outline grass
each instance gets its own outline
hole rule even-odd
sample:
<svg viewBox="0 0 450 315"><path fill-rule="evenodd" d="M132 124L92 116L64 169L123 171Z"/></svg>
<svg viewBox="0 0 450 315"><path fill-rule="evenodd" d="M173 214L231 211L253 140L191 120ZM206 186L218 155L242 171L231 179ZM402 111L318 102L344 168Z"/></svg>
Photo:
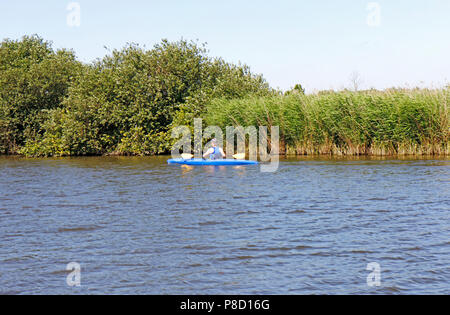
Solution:
<svg viewBox="0 0 450 315"><path fill-rule="evenodd" d="M357 92L346 91L336 92L322 92L312 95L297 94L286 96L254 97L233 100L217 99L208 105L205 119L208 125L216 125L223 128L227 126L280 126L281 144L280 151L287 154L307 155L316 154L341 155L372 155L377 156L400 155L449 155L449 118L448 107L450 99L450 88L444 89L391 89L383 91L372 90Z"/></svg>

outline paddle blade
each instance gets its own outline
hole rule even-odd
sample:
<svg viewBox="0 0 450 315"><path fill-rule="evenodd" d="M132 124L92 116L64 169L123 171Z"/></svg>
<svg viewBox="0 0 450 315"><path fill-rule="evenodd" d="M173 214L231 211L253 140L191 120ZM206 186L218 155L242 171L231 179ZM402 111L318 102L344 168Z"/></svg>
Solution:
<svg viewBox="0 0 450 315"><path fill-rule="evenodd" d="M182 154L181 157L182 155L182 159L187 160L191 160L194 156L191 154Z"/></svg>
<svg viewBox="0 0 450 315"><path fill-rule="evenodd" d="M233 156L234 159L239 160L245 160L245 153L241 154L237 154Z"/></svg>

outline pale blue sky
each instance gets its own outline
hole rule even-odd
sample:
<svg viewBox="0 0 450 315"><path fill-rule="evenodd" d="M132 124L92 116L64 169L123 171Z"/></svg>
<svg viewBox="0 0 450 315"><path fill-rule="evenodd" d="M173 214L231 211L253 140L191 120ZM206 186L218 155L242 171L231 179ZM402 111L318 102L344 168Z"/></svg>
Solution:
<svg viewBox="0 0 450 315"><path fill-rule="evenodd" d="M7 1L1 0L0 5L0 37L16 39L23 35L37 34L53 42L55 48L73 48L80 60L87 62L105 55L104 45L110 48L122 48L128 41L151 47L162 39L177 40L183 38L207 42L211 56L219 56L228 61L247 63L256 73L262 73L272 86L287 89L300 82L310 92L323 89L348 87L350 74L355 71L359 72L363 81L362 87L384 88L394 86L440 86L450 81L450 0L388 0L376 1L354 0L280 0L276 1L238 0L219 1L211 0L180 0L150 1L130 0L126 1L86 0L77 0L81 7L81 27L68 27L67 22L67 5L73 1L59 0L28 1L24 0ZM367 22L370 12L367 8L368 2L377 2L381 9L381 24L377 27L370 27Z"/></svg>

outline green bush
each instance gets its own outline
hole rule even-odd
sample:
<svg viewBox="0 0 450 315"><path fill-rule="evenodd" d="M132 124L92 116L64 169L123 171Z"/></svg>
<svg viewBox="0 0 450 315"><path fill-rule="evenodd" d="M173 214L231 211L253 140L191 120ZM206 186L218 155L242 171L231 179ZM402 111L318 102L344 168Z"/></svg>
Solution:
<svg viewBox="0 0 450 315"><path fill-rule="evenodd" d="M40 127L43 121L42 110L51 109L60 107L63 99L67 94L71 81L81 67L80 63L76 61L74 54L70 51L64 50L53 51L51 44L36 36L26 37L18 41L4 40L0 46L0 153L17 153L27 138L37 137L40 132Z"/></svg>
<svg viewBox="0 0 450 315"><path fill-rule="evenodd" d="M63 155L87 155L110 154L137 155L168 153L172 147L171 130L174 126L191 124L193 117L202 113L207 102L215 96L234 97L241 97L250 93L268 94L270 89L262 77L252 75L247 67L230 65L220 60L207 57L205 48L191 42L181 41L173 43L165 41L150 50L145 50L136 45L130 45L119 51L114 51L100 61L85 67L80 75L76 77L69 89L68 95L63 102L64 112L57 110L49 112L48 119L57 123L45 125L43 137L33 137L21 153L34 156ZM64 147L49 147L48 143L55 143Z"/></svg>

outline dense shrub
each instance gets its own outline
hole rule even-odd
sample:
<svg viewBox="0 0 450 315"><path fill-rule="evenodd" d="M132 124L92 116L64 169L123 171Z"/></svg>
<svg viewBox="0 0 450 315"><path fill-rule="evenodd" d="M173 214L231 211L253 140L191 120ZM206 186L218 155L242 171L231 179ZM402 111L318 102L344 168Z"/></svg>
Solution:
<svg viewBox="0 0 450 315"><path fill-rule="evenodd" d="M207 102L217 96L231 98L254 94L267 95L271 91L262 77L253 75L247 67L230 65L221 60L208 58L205 48L191 42L181 41L173 43L164 41L150 50L145 50L136 45L130 45L84 68L82 74L75 79L63 104L63 109L56 109L47 113L47 122L43 125L44 134L30 139L21 153L34 156L68 155L129 154L134 155L157 154L169 151L172 143L170 130L173 126L190 124L193 117L202 112Z"/></svg>
<svg viewBox="0 0 450 315"><path fill-rule="evenodd" d="M0 153L17 153L27 138L37 136L40 131L40 127L46 116L41 114L42 110L52 109L60 107L63 99L67 94L71 81L81 67L80 63L75 60L75 56L71 51L63 50L53 51L51 44L36 36L30 36L17 41L5 40L0 44Z"/></svg>

